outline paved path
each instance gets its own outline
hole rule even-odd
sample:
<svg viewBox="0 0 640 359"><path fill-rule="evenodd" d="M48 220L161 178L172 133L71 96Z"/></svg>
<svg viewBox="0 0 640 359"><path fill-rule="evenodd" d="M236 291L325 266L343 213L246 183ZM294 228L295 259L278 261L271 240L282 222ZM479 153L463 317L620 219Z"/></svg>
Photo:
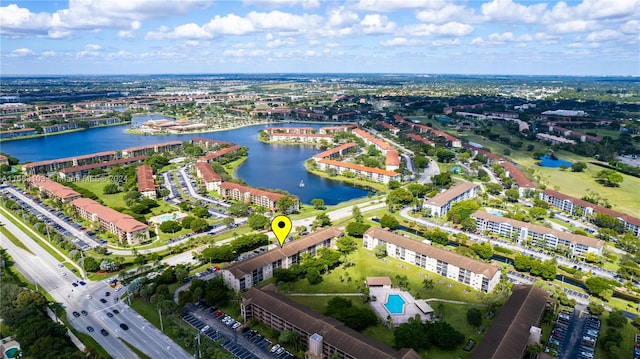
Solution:
<svg viewBox="0 0 640 359"><path fill-rule="evenodd" d="M436 161L429 157L427 157L430 161L430 163L428 167L424 169L424 170L421 176L418 180L418 184L423 184L429 182L430 182L432 176L434 176L440 174L440 170L438 165Z"/></svg>
<svg viewBox="0 0 640 359"><path fill-rule="evenodd" d="M443 302L455 304L471 305L476 306L487 306L487 304L475 303L460 301L448 300L436 298L432 298L428 299L425 299L425 301L430 302Z"/></svg>

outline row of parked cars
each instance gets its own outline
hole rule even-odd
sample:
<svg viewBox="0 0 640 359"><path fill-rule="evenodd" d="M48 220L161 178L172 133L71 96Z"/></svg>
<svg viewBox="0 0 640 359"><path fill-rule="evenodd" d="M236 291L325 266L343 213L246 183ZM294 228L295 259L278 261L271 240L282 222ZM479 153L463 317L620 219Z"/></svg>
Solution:
<svg viewBox="0 0 640 359"><path fill-rule="evenodd" d="M547 353L557 358L559 352L566 343L566 337L569 326L574 314L572 311L562 310L559 314L558 318L553 328L545 349L545 353Z"/></svg>
<svg viewBox="0 0 640 359"><path fill-rule="evenodd" d="M245 328L242 335L246 337L250 342L267 352L272 356L279 359L293 359L296 357L289 352L283 347L279 344L274 344L267 338L263 336L256 331L248 328Z"/></svg>
<svg viewBox="0 0 640 359"><path fill-rule="evenodd" d="M599 318L595 316L592 316L587 319L585 327L582 334L582 339L579 350L578 359L593 359L595 356L595 348L599 335L601 324L601 322Z"/></svg>

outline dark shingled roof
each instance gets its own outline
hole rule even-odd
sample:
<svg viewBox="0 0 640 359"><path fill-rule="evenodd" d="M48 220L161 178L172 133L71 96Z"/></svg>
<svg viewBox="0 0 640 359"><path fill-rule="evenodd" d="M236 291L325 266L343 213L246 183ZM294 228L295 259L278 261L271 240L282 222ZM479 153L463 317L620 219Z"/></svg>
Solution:
<svg viewBox="0 0 640 359"><path fill-rule="evenodd" d="M494 321L489 328L486 335L471 355L471 359L488 359L521 358L527 346L531 326L537 326L548 301L549 297L547 292L535 286L529 285L513 285L511 296L498 312Z"/></svg>
<svg viewBox="0 0 640 359"><path fill-rule="evenodd" d="M246 274L251 272L256 269L261 268L276 261L293 255L309 247L327 240L341 236L342 232L337 228L331 227L308 235L297 240L287 243L281 248L277 248L246 260L239 262L224 269L232 273L236 278L240 278Z"/></svg>
<svg viewBox="0 0 640 359"><path fill-rule="evenodd" d="M250 288L243 296L242 306L254 305L265 309L277 317L281 318L310 335L317 333L323 337L323 341L356 358L369 359L389 359L393 358L410 359L420 359L419 355L412 349L405 349L397 351L370 338L346 326L337 320L318 313L302 305L292 301L285 296L275 293L275 287L271 284L261 289L254 287Z"/></svg>

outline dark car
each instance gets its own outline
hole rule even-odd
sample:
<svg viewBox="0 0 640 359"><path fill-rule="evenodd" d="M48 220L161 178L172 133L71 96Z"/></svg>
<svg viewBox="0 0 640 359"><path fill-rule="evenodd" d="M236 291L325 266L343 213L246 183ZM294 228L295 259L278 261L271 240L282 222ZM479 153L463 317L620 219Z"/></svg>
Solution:
<svg viewBox="0 0 640 359"><path fill-rule="evenodd" d="M106 315L110 318L114 317L112 316L114 315L110 312L106 312Z"/></svg>
<svg viewBox="0 0 640 359"><path fill-rule="evenodd" d="M80 317L80 313L79 313L76 311L75 311L71 314L73 314L73 316L77 318L78 317Z"/></svg>
<svg viewBox="0 0 640 359"><path fill-rule="evenodd" d="M109 297L111 293L109 292L105 292L105 296L108 297Z"/></svg>
<svg viewBox="0 0 640 359"><path fill-rule="evenodd" d="M88 315L87 311L83 310L82 309L81 313L83 316L87 316Z"/></svg>
<svg viewBox="0 0 640 359"><path fill-rule="evenodd" d="M104 304L104 303L108 302L103 298L102 299L101 297L100 302Z"/></svg>
<svg viewBox="0 0 640 359"><path fill-rule="evenodd" d="M120 327L121 329L125 330L125 331L129 329L129 328L126 324L122 323L121 322Z"/></svg>
<svg viewBox="0 0 640 359"><path fill-rule="evenodd" d="M119 311L116 309L114 309L113 312L115 314L119 314Z"/></svg>
<svg viewBox="0 0 640 359"><path fill-rule="evenodd" d="M74 282L72 284L73 287L78 287L78 284Z"/></svg>
<svg viewBox="0 0 640 359"><path fill-rule="evenodd" d="M92 332L94 332L94 328L91 326L87 326L87 331Z"/></svg>
<svg viewBox="0 0 640 359"><path fill-rule="evenodd" d="M79 281L78 283L82 286L86 285L87 284L83 281Z"/></svg>
<svg viewBox="0 0 640 359"><path fill-rule="evenodd" d="M108 332L104 329L101 329L100 332L103 336L108 336Z"/></svg>

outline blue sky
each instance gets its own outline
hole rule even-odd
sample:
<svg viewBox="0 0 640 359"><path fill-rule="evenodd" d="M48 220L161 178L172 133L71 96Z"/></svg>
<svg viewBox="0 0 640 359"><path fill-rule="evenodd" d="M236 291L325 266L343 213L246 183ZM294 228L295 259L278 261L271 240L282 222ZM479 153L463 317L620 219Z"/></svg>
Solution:
<svg viewBox="0 0 640 359"><path fill-rule="evenodd" d="M337 1L309 0L244 0L240 1L204 0L116 0L4 1L0 7L1 74L104 74L332 72L567 75L640 75L640 0L591 0L569 1L498 0L449 1L445 0L361 0Z"/></svg>

